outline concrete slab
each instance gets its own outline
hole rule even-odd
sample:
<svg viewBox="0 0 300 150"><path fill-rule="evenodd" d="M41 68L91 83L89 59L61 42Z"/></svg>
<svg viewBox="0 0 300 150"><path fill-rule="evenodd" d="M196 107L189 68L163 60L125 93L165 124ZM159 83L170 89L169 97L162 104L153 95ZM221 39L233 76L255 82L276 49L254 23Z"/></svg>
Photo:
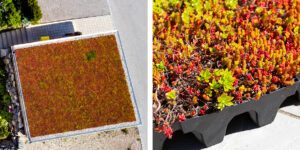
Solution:
<svg viewBox="0 0 300 150"><path fill-rule="evenodd" d="M140 134L142 141L144 149L146 149L147 145L147 87L148 89L147 82L147 24L147 0L111 0L109 1L111 8L113 21L116 28L120 33L121 38L127 61L128 68L129 68L136 97L138 105L142 119L143 125L139 127Z"/></svg>
<svg viewBox="0 0 300 150"><path fill-rule="evenodd" d="M182 136L182 133L178 133L174 134L173 140L165 144L165 149L170 150L184 150L186 149L197 150L201 149L206 150L252 150L256 149L271 150L283 150L281 149L296 150L300 148L299 140L300 142L300 132L299 128L300 124L300 119L298 119L282 113L278 113L273 123L263 127L257 128L257 126L245 115L240 116L232 121L229 126L227 130L227 134L225 137L223 142L214 146L208 148L204 148L204 146L198 143L197 139L191 134L186 135ZM181 134L180 139L178 136Z"/></svg>
<svg viewBox="0 0 300 150"><path fill-rule="evenodd" d="M41 8L43 15L42 19L39 21L42 23L54 22L59 21L73 19L90 17L108 15L110 14L109 8L107 2L107 0L38 0L38 3Z"/></svg>
<svg viewBox="0 0 300 150"><path fill-rule="evenodd" d="M115 30L112 20L110 15L106 15L108 16L100 16L87 18L77 19L72 20L74 28L74 31L78 32L76 31L82 32L82 34L90 34L106 32L110 31Z"/></svg>

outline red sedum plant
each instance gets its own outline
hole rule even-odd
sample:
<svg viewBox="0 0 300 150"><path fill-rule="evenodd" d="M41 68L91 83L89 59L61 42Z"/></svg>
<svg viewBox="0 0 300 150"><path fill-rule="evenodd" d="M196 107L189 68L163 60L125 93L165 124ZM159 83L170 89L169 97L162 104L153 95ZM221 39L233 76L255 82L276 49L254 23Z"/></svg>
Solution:
<svg viewBox="0 0 300 150"><path fill-rule="evenodd" d="M176 121L182 122L187 118L204 115L210 113L222 110L227 107L242 103L246 100L258 100L262 95L293 84L295 75L300 74L300 44L299 40L300 36L299 30L300 22L300 1L294 0L276 0L272 1L266 0L246 1L248 0L206 0L154 0L153 7L153 122L155 125L154 130L164 133L168 138L172 138L172 130L170 126Z"/></svg>

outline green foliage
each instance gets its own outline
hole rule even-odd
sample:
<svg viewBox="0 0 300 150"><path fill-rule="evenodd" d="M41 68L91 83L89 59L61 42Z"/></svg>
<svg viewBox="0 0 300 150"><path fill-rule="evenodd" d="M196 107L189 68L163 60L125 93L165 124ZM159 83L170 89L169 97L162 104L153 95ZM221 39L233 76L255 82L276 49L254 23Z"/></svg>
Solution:
<svg viewBox="0 0 300 150"><path fill-rule="evenodd" d="M205 1L204 8L205 11L209 11L211 8L211 2L209 1Z"/></svg>
<svg viewBox="0 0 300 150"><path fill-rule="evenodd" d="M189 22L190 24L190 13L191 15L194 11L194 8L192 7L187 7L182 14L182 20L183 22L188 24Z"/></svg>
<svg viewBox="0 0 300 150"><path fill-rule="evenodd" d="M157 14L160 14L162 12L163 8L162 6L166 7L164 8L166 9L175 7L177 5L183 1L181 0L154 0L153 3L153 12Z"/></svg>
<svg viewBox="0 0 300 150"><path fill-rule="evenodd" d="M238 0L225 0L225 5L228 9L235 10L238 4Z"/></svg>
<svg viewBox="0 0 300 150"><path fill-rule="evenodd" d="M30 22L26 17L22 19L22 23L24 24L28 24Z"/></svg>
<svg viewBox="0 0 300 150"><path fill-rule="evenodd" d="M20 10L17 10L12 0L2 0L2 5L0 5L0 29L3 29L9 27L17 27L21 25L22 24L21 19Z"/></svg>
<svg viewBox="0 0 300 150"><path fill-rule="evenodd" d="M172 90L173 91L171 91L167 93L166 94L166 98L169 100L174 100L176 97L176 92Z"/></svg>
<svg viewBox="0 0 300 150"><path fill-rule="evenodd" d="M4 95L5 93L5 88L4 84L0 83L0 95Z"/></svg>
<svg viewBox="0 0 300 150"><path fill-rule="evenodd" d="M276 30L279 34L281 34L283 29L280 25Z"/></svg>
<svg viewBox="0 0 300 150"><path fill-rule="evenodd" d="M204 20L208 23L210 23L212 19L212 15L208 14L205 14L203 17Z"/></svg>
<svg viewBox="0 0 300 150"><path fill-rule="evenodd" d="M256 11L256 13L260 14L263 10L261 7L257 7L255 11Z"/></svg>
<svg viewBox="0 0 300 150"><path fill-rule="evenodd" d="M294 28L294 32L297 36L299 32L299 26L298 26Z"/></svg>
<svg viewBox="0 0 300 150"><path fill-rule="evenodd" d="M222 86L219 84L218 83L214 78L212 82L213 83L209 83L210 87L210 89L215 90L213 91L218 92L218 89Z"/></svg>
<svg viewBox="0 0 300 150"><path fill-rule="evenodd" d="M227 39L228 35L228 33L221 33L220 35L223 39Z"/></svg>
<svg viewBox="0 0 300 150"><path fill-rule="evenodd" d="M163 61L161 61L160 64L156 64L157 69L161 72L164 71L165 66Z"/></svg>
<svg viewBox="0 0 300 150"><path fill-rule="evenodd" d="M12 113L9 112L8 107L7 105L6 107L1 110L0 111L0 117L1 117L6 120L9 121L11 121L13 116L12 117Z"/></svg>
<svg viewBox="0 0 300 150"><path fill-rule="evenodd" d="M219 51L215 48L209 48L210 52L213 54L217 53Z"/></svg>
<svg viewBox="0 0 300 150"><path fill-rule="evenodd" d="M9 95L6 90L5 86L7 77L5 72L4 69L4 64L2 63L0 63L0 117L1 117L7 121L11 121L12 119L12 115L9 111L8 105L11 103L11 99Z"/></svg>
<svg viewBox="0 0 300 150"><path fill-rule="evenodd" d="M182 1L178 0L167 0L169 1L169 5L172 7L176 6L176 5Z"/></svg>
<svg viewBox="0 0 300 150"><path fill-rule="evenodd" d="M205 94L210 97L212 97L212 90L208 89L205 91Z"/></svg>
<svg viewBox="0 0 300 150"><path fill-rule="evenodd" d="M6 139L7 137L10 133L8 130L8 122L0 116L0 141L2 139Z"/></svg>
<svg viewBox="0 0 300 150"><path fill-rule="evenodd" d="M121 129L121 130L124 134L128 134L128 129L124 128L126 129Z"/></svg>
<svg viewBox="0 0 300 150"><path fill-rule="evenodd" d="M218 102L219 102L218 105L218 109L223 110L225 106L230 106L234 105L233 102L230 101L232 101L234 97L231 97L224 93L222 95L217 98Z"/></svg>
<svg viewBox="0 0 300 150"><path fill-rule="evenodd" d="M162 10L161 4L162 6L161 2L162 4L162 0L156 0L154 1L153 2L153 12L157 14L160 14Z"/></svg>
<svg viewBox="0 0 300 150"><path fill-rule="evenodd" d="M10 96L6 93L2 96L2 101L5 105L9 105L11 101L11 100Z"/></svg>
<svg viewBox="0 0 300 150"><path fill-rule="evenodd" d="M208 71L210 70L208 69L205 71L202 70L200 74L200 78L199 76L197 76L197 80L200 81L204 81L208 83L210 78L211 78L212 74Z"/></svg>
<svg viewBox="0 0 300 150"><path fill-rule="evenodd" d="M229 72L227 68L226 70L224 70L222 74L220 79L218 80L219 84L223 87L225 92L229 92L227 91L234 89L233 84L233 83L235 80L236 79L232 76L232 72L230 70Z"/></svg>
<svg viewBox="0 0 300 150"><path fill-rule="evenodd" d="M191 3L192 5L196 10L198 14L202 14L203 7L202 0L191 0Z"/></svg>
<svg viewBox="0 0 300 150"><path fill-rule="evenodd" d="M96 51L91 51L86 54L87 56L88 61L91 62L93 61L97 54Z"/></svg>
<svg viewBox="0 0 300 150"><path fill-rule="evenodd" d="M25 13L29 20L34 23L38 23L38 22L42 17L42 13L40 7L38 5L38 1L36 0L27 0L27 9Z"/></svg>
<svg viewBox="0 0 300 150"><path fill-rule="evenodd" d="M1 6L0 4L0 29L4 29L9 27L13 27L17 28L24 24L28 23L29 21L34 24L38 23L42 16L42 13L37 0L1 0L2 4Z"/></svg>
<svg viewBox="0 0 300 150"><path fill-rule="evenodd" d="M214 76L217 77L223 75L223 70L217 69L215 69L213 73Z"/></svg>

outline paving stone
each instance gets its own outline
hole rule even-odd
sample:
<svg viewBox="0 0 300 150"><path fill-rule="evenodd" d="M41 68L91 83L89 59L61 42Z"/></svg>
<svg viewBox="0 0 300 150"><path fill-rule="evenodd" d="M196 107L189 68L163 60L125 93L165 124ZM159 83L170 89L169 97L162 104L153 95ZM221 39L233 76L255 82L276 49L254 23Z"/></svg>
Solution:
<svg viewBox="0 0 300 150"><path fill-rule="evenodd" d="M108 16L101 16L88 18L78 19L72 20L74 26L74 30L77 32L78 31L83 33L81 34L91 34L105 32L111 31L115 29L113 25L112 20L110 15L106 15Z"/></svg>

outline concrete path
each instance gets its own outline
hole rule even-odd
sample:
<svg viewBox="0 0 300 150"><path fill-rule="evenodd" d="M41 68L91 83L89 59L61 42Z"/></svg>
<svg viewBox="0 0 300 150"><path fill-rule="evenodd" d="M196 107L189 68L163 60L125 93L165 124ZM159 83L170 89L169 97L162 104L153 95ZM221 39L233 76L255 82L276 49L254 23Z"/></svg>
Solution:
<svg viewBox="0 0 300 150"><path fill-rule="evenodd" d="M74 19L91 17L109 15L110 13L109 8L107 4L107 0L38 0L39 5L41 8L43 15L42 19L39 21L42 23L54 22L59 21Z"/></svg>
<svg viewBox="0 0 300 150"><path fill-rule="evenodd" d="M176 133L173 140L166 143L165 145L165 149L170 150L197 150L201 149L206 150L300 150L300 102L295 95L294 96L285 101L281 108L278 112L274 122L270 124L263 127L258 128L247 115L243 115L239 116L232 121L229 125L227 129L227 134L225 137L223 142L208 148L204 148L197 140L192 134L182 135L182 133Z"/></svg>
<svg viewBox="0 0 300 150"><path fill-rule="evenodd" d="M83 33L81 34L91 34L96 33L107 32L113 30L115 30L115 28L113 25L113 23L110 15L106 15L108 16L101 16L86 18L76 19L72 20L74 28L75 31L79 31Z"/></svg>
<svg viewBox="0 0 300 150"><path fill-rule="evenodd" d="M147 0L109 0L112 12L112 16L114 24L117 30L119 30L128 65L129 70L132 80L132 82L135 93L143 124L139 129L141 138L144 145L144 149L146 149L147 145L147 87L148 89L147 82Z"/></svg>

